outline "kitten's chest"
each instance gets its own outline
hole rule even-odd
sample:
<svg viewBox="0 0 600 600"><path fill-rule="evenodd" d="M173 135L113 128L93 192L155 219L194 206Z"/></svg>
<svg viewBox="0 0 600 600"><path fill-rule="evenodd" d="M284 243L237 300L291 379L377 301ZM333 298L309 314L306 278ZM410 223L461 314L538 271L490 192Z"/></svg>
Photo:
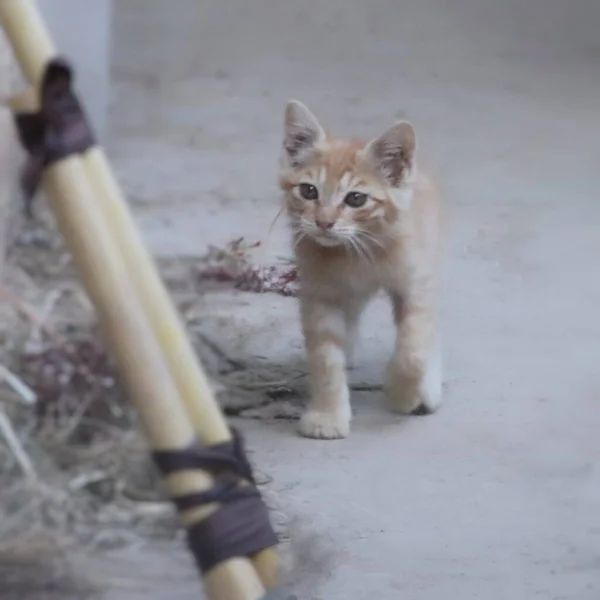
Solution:
<svg viewBox="0 0 600 600"><path fill-rule="evenodd" d="M403 283L408 277L408 268L401 260L387 261L379 261L357 260L355 258L316 262L305 264L299 263L302 285L307 288L331 297L348 297L352 296L367 297L372 295L381 289L395 289L403 287Z"/></svg>

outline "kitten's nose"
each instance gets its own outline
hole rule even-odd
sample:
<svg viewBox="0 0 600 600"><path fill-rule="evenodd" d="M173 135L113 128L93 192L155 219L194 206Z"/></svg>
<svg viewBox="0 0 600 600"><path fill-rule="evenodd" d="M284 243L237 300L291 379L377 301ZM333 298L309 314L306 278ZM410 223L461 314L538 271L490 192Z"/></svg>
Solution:
<svg viewBox="0 0 600 600"><path fill-rule="evenodd" d="M317 226L321 229L325 230L329 230L333 227L334 223L334 221L327 219L315 219L315 222Z"/></svg>

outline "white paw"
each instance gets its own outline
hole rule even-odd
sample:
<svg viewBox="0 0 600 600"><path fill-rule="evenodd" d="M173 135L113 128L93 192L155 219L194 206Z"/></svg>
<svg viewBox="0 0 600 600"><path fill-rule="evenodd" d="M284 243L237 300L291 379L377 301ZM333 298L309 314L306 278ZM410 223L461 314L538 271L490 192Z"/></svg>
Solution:
<svg viewBox="0 0 600 600"><path fill-rule="evenodd" d="M407 380L395 379L388 382L385 388L388 408L393 412L397 412L403 414L430 414L436 412L442 402L441 385L439 390L429 389L423 386L423 382L416 383Z"/></svg>
<svg viewBox="0 0 600 600"><path fill-rule="evenodd" d="M413 372L409 375L392 368L388 373L388 378L385 386L385 390L388 406L391 411L406 414L430 414L436 412L442 403L442 383L438 373L429 371L424 374L418 375Z"/></svg>
<svg viewBox="0 0 600 600"><path fill-rule="evenodd" d="M345 438L349 435L350 429L350 415L340 412L321 412L309 409L301 417L298 430L301 435L308 438L319 439L340 439Z"/></svg>
<svg viewBox="0 0 600 600"><path fill-rule="evenodd" d="M385 389L388 405L391 411L406 414L430 414L436 412L442 403L442 377L441 348L439 340L426 361L416 359L397 362L393 360L389 365Z"/></svg>

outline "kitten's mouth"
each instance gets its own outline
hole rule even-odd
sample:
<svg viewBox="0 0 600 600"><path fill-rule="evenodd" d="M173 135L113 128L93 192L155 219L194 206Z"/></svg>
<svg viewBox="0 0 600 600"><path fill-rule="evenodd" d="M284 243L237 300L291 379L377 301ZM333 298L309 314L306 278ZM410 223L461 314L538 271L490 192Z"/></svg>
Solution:
<svg viewBox="0 0 600 600"><path fill-rule="evenodd" d="M317 243L322 246L329 247L333 247L338 246L343 244L343 242L337 235L325 232L321 233L320 232L311 235L312 239Z"/></svg>

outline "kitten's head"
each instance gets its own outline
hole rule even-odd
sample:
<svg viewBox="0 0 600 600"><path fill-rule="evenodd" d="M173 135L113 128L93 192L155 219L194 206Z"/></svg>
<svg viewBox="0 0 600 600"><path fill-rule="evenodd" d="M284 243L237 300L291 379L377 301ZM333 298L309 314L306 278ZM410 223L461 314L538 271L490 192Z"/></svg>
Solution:
<svg viewBox="0 0 600 600"><path fill-rule="evenodd" d="M403 211L410 205L414 178L416 141L414 129L408 122L398 122L380 136L365 144L361 142L331 139L309 109L300 102L290 101L285 110L285 133L280 173L280 184L285 193L287 209L297 241L307 236L323 246L345 246L361 255L368 246L382 246L391 234Z"/></svg>

